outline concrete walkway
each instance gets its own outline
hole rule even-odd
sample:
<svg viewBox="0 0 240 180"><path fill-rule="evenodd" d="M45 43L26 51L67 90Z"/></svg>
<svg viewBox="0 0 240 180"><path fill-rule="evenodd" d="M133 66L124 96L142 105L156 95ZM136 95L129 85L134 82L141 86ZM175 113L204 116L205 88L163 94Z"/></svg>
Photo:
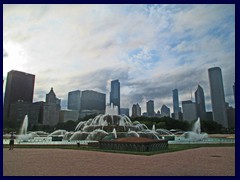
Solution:
<svg viewBox="0 0 240 180"><path fill-rule="evenodd" d="M235 147L204 147L200 148L148 156L111 153L76 150L51 149L17 148L11 151L6 148L3 149L3 175L6 176L235 176Z"/></svg>

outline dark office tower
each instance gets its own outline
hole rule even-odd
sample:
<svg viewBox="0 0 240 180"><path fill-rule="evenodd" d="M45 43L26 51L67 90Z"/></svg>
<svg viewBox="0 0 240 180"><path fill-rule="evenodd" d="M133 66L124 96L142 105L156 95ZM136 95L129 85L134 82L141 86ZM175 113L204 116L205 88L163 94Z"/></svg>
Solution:
<svg viewBox="0 0 240 180"><path fill-rule="evenodd" d="M227 128L228 126L227 116L226 111L225 100L223 82L222 77L222 73L220 68L219 67L216 67L208 69L209 80L210 86L211 100L212 104L213 116L213 120L217 122Z"/></svg>
<svg viewBox="0 0 240 180"><path fill-rule="evenodd" d="M154 108L154 101L153 100L149 100L146 104L147 108L147 113L148 117L153 117L155 115Z"/></svg>
<svg viewBox="0 0 240 180"><path fill-rule="evenodd" d="M115 106L118 106L118 114L120 114L120 84L119 80L113 80L115 81L111 81L111 85L110 98L110 105L111 103Z"/></svg>
<svg viewBox="0 0 240 180"><path fill-rule="evenodd" d="M68 93L68 109L73 110L78 110L78 112L81 108L81 96L82 94L80 90L75 90L77 91L72 91Z"/></svg>
<svg viewBox="0 0 240 180"><path fill-rule="evenodd" d="M91 90L84 90L86 91L82 91L81 100L81 105L80 110L97 110L101 113L104 113L106 108L106 95L102 93Z"/></svg>
<svg viewBox="0 0 240 180"><path fill-rule="evenodd" d="M179 104L178 91L179 90L175 89L173 91L173 107L174 119L177 119L178 121L179 117Z"/></svg>
<svg viewBox="0 0 240 180"><path fill-rule="evenodd" d="M34 87L35 79L35 75L34 75L27 73L13 70L9 72L8 72L6 85L4 101L4 121L6 121L9 119L10 111L10 106L11 104L19 101L24 102L28 102L32 103L33 99Z"/></svg>
<svg viewBox="0 0 240 180"><path fill-rule="evenodd" d="M234 99L234 103L235 101L235 81L233 87Z"/></svg>
<svg viewBox="0 0 240 180"><path fill-rule="evenodd" d="M200 117L201 120L206 120L206 115L205 100L204 93L203 89L199 84L198 87L195 93L195 97L197 112L197 116Z"/></svg>

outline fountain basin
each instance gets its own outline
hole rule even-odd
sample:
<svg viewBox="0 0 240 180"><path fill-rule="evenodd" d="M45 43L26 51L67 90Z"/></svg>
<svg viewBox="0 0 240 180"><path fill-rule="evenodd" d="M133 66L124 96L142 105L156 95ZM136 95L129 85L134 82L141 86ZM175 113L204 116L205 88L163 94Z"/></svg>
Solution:
<svg viewBox="0 0 240 180"><path fill-rule="evenodd" d="M128 151L146 152L163 150L168 148L168 141L166 140L156 140L147 138L137 137L129 137L125 138L121 138L114 140L110 141L100 140L99 143L99 147L103 149L115 150Z"/></svg>
<svg viewBox="0 0 240 180"><path fill-rule="evenodd" d="M175 139L175 136L170 135L172 136L169 135L166 135L161 137L165 140L172 141L176 140Z"/></svg>

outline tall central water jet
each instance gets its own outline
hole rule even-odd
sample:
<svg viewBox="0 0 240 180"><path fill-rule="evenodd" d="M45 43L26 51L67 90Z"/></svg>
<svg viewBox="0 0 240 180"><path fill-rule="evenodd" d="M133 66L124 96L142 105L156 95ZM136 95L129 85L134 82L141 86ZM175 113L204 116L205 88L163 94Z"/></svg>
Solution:
<svg viewBox="0 0 240 180"><path fill-rule="evenodd" d="M111 102L111 105L106 106L106 113L104 114L113 115L118 115L118 106L114 106Z"/></svg>
<svg viewBox="0 0 240 180"><path fill-rule="evenodd" d="M198 119L194 124L192 130L194 132L198 134L201 134L201 129L200 118L198 118Z"/></svg>
<svg viewBox="0 0 240 180"><path fill-rule="evenodd" d="M25 115L22 125L20 129L20 132L18 136L17 135L17 139L24 141L28 141L28 140L33 138L34 136L34 134L32 133L28 134L27 132L28 128L28 115Z"/></svg>
<svg viewBox="0 0 240 180"><path fill-rule="evenodd" d="M25 115L22 126L21 127L20 131L20 135L27 135L28 123L28 115Z"/></svg>
<svg viewBox="0 0 240 180"><path fill-rule="evenodd" d="M201 129L200 118L198 118L198 119L194 124L192 130L192 131L185 132L183 135L186 139L193 140L202 140L208 138L208 134L206 133L201 133Z"/></svg>

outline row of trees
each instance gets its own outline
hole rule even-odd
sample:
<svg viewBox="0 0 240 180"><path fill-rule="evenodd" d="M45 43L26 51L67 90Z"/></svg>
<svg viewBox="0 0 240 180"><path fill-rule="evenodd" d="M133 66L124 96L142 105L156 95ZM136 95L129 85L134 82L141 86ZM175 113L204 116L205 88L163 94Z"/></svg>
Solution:
<svg viewBox="0 0 240 180"><path fill-rule="evenodd" d="M195 122L194 121L190 122L187 121L175 120L169 117L164 117L160 118L156 117L142 117L144 116L140 117L130 118L132 122L137 121L141 123L146 125L151 130L154 124L156 129L161 128L170 130L171 129L180 129L184 131L191 131L192 127ZM70 121L72 120L63 123L59 123L55 126L41 125L37 125L31 126L27 129L30 131L39 131L52 132L57 129L63 129L69 131L74 131L77 124L81 121L86 121L91 118L93 118L97 115L89 115L82 118L77 121ZM210 134L219 133L235 133L233 129L229 129L225 128L221 125L214 121L206 120L201 120L201 128L202 132L205 132ZM10 131L14 131L18 132L20 128L21 127L13 129L6 128L5 131L10 132Z"/></svg>
<svg viewBox="0 0 240 180"><path fill-rule="evenodd" d="M184 131L191 131L194 123L196 122L194 121L190 122L188 121L176 120L169 117L158 118L156 117L135 117L137 118L132 118L132 121L139 121L140 123L144 123L150 129L152 128L153 124L155 124L155 128L162 128L170 130L171 129L180 129ZM215 121L209 120L201 120L201 131L209 134L213 134L220 133L220 134L227 133L235 133L235 130L233 129L229 129L225 128L220 124Z"/></svg>

